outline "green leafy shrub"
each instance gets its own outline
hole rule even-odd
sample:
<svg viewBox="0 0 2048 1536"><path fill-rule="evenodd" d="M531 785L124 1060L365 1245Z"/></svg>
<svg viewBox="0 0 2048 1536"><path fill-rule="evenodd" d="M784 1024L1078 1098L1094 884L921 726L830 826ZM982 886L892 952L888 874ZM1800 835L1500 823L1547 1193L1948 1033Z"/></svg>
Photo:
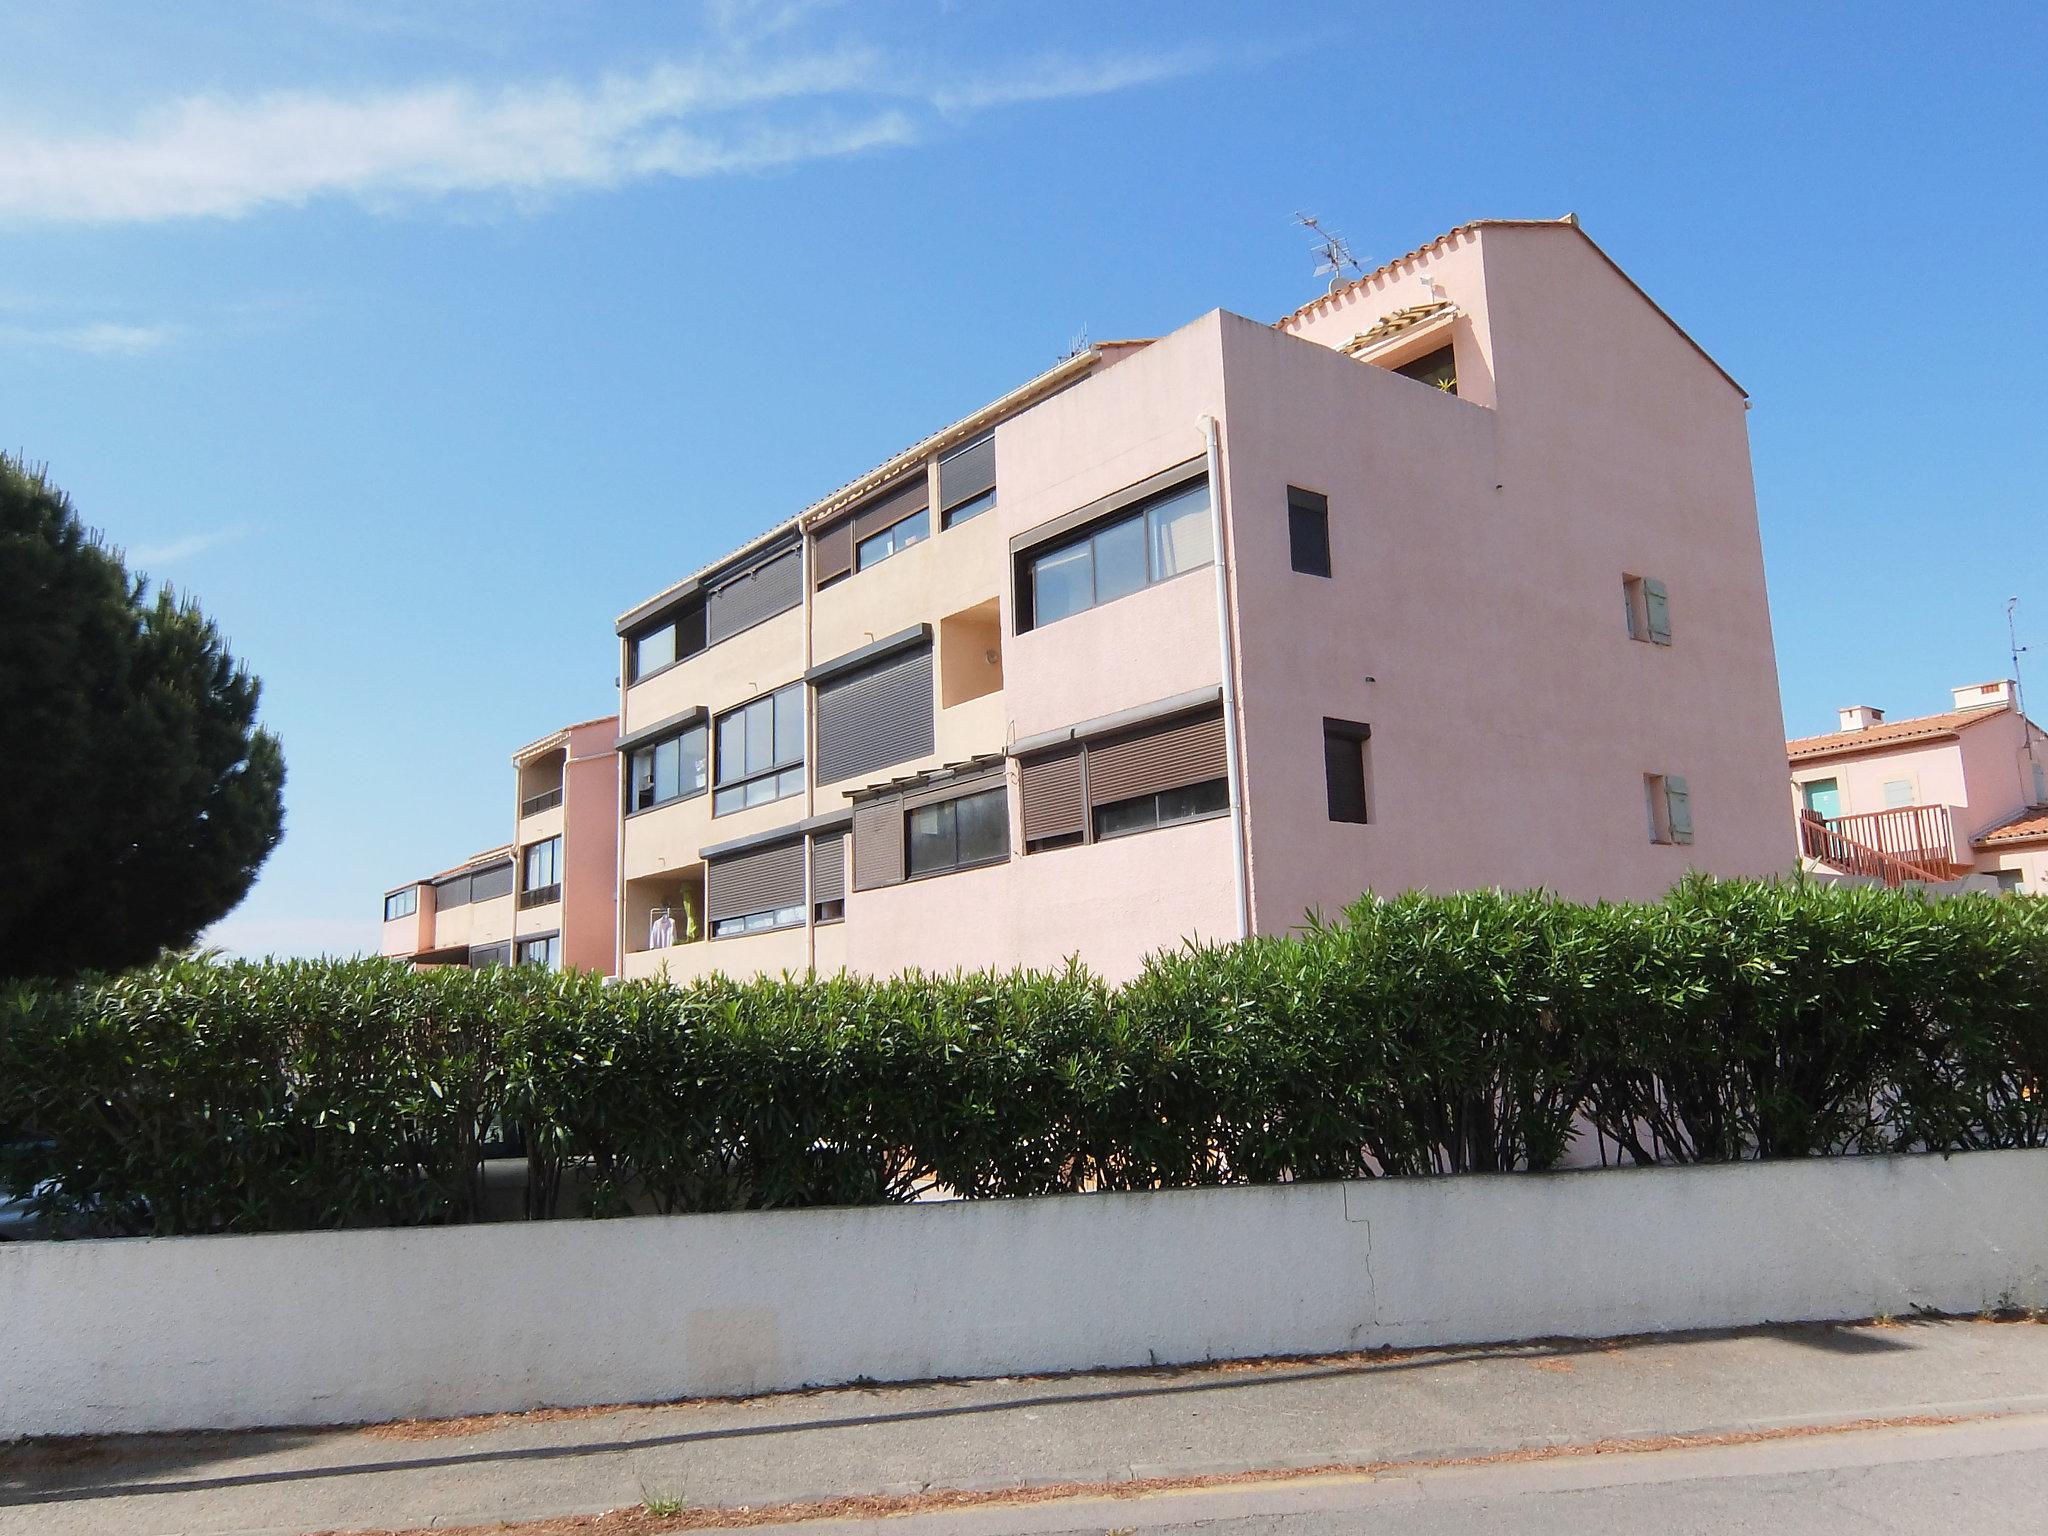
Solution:
<svg viewBox="0 0 2048 1536"><path fill-rule="evenodd" d="M415 971L383 961L218 964L187 959L108 979L0 990L0 1131L16 1126L0 1185L30 1186L71 1231L179 1233L469 1221L480 1215L480 1161L495 1130L516 1131L527 1159L526 1215L701 1211L898 1202L935 1190L976 1198L1304 1179L1539 1169L1557 1164L1582 1125L1618 1158L1650 1162L2048 1145L2048 902L1694 879L1657 904L1571 905L1538 893L1368 899L1295 935L1165 953L1115 989L1085 971L621 984L525 969Z"/></svg>

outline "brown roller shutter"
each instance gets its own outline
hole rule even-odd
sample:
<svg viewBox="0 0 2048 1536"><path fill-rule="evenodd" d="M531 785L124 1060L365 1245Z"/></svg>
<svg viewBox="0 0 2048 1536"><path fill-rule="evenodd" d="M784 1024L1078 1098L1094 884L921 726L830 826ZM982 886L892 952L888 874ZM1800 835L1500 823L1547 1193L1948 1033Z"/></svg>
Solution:
<svg viewBox="0 0 2048 1536"><path fill-rule="evenodd" d="M914 478L881 495L855 512L852 521L852 538L856 543L884 530L925 509L928 504L928 482L925 474L921 469Z"/></svg>
<svg viewBox="0 0 2048 1536"><path fill-rule="evenodd" d="M834 832L814 837L812 844L811 900L815 904L844 900L844 857L846 832Z"/></svg>
<svg viewBox="0 0 2048 1536"><path fill-rule="evenodd" d="M830 524L813 535L812 558L812 579L814 588L851 572L853 558L853 523L850 516Z"/></svg>
<svg viewBox="0 0 2048 1536"><path fill-rule="evenodd" d="M799 605L802 600L799 552L792 548L723 583L711 592L707 604L707 644L715 644L760 622Z"/></svg>
<svg viewBox="0 0 2048 1536"><path fill-rule="evenodd" d="M1082 786L1082 758L1079 746L1022 761L1019 766L1022 825L1025 843L1083 833L1087 828Z"/></svg>
<svg viewBox="0 0 2048 1536"><path fill-rule="evenodd" d="M1144 732L1088 748L1088 798L1091 809L1123 800L1225 777L1227 768L1222 718L1220 710L1149 728Z"/></svg>
<svg viewBox="0 0 2048 1536"><path fill-rule="evenodd" d="M804 845L801 837L791 841L711 861L707 867L707 910L711 922L804 904Z"/></svg>
<svg viewBox="0 0 2048 1536"><path fill-rule="evenodd" d="M995 488L996 480L993 434L988 434L941 459L939 466L941 507L948 510L973 497Z"/></svg>
<svg viewBox="0 0 2048 1536"><path fill-rule="evenodd" d="M902 882L904 878L904 839L902 806L899 799L891 797L854 806L852 823L854 890L862 890Z"/></svg>

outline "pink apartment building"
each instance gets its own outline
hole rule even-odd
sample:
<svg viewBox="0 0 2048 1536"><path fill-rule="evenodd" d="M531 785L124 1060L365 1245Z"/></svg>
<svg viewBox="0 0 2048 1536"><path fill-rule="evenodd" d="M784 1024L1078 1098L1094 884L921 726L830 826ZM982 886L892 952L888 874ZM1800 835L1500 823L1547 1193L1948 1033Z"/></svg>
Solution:
<svg viewBox="0 0 2048 1536"><path fill-rule="evenodd" d="M1882 709L1861 705L1841 710L1839 731L1786 742L1800 854L1809 868L1885 880L1889 884L1948 881L1979 874L2008 892L2048 893L2048 739L2020 710L2014 682L1999 680L1955 688L1950 711L1888 722Z"/></svg>
<svg viewBox="0 0 2048 1536"><path fill-rule="evenodd" d="M537 964L613 973L617 924L619 760L613 749L617 718L609 715L567 726L514 752L513 840L437 875L396 888L385 895L381 954L425 965Z"/></svg>
<svg viewBox="0 0 2048 1536"><path fill-rule="evenodd" d="M1572 897L1655 897L1691 867L1730 877L1788 870L1779 703L1741 388L1569 219L1469 223L1270 324L1215 310L1156 340L1097 344L924 440L620 617L618 969L622 976L1055 965L1072 955L1117 978L1163 946L1283 931L1370 891L1545 886Z"/></svg>

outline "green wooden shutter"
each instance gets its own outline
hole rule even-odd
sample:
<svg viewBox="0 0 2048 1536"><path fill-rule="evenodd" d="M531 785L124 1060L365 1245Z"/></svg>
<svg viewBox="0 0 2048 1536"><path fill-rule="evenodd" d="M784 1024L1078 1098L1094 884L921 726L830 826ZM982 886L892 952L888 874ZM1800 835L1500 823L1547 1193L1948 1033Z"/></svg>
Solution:
<svg viewBox="0 0 2048 1536"><path fill-rule="evenodd" d="M1656 645L1671 645L1671 631L1667 588L1661 581L1646 578L1643 583L1650 640Z"/></svg>
<svg viewBox="0 0 2048 1536"><path fill-rule="evenodd" d="M1679 844L1691 844L1694 839L1688 783L1683 777L1668 776L1664 779L1667 815L1672 841Z"/></svg>

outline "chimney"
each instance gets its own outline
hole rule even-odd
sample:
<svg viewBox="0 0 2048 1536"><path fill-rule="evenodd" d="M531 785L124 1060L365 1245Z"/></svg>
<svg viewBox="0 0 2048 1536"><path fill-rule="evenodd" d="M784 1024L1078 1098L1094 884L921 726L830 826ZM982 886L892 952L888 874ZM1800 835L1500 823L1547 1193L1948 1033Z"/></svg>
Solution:
<svg viewBox="0 0 2048 1536"><path fill-rule="evenodd" d="M1953 688L1954 708L1958 710L2008 707L2012 704L2013 682L2002 679L1993 681Z"/></svg>
<svg viewBox="0 0 2048 1536"><path fill-rule="evenodd" d="M1885 714L1882 709L1867 705L1857 705L1839 709L1840 730L1845 731L1861 730L1882 723Z"/></svg>

